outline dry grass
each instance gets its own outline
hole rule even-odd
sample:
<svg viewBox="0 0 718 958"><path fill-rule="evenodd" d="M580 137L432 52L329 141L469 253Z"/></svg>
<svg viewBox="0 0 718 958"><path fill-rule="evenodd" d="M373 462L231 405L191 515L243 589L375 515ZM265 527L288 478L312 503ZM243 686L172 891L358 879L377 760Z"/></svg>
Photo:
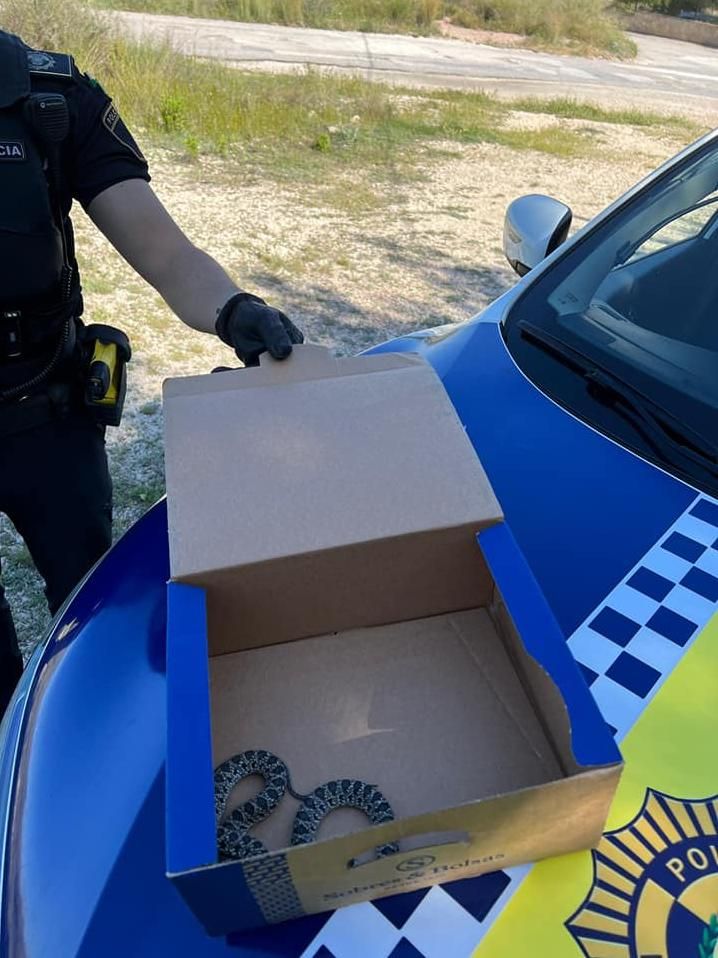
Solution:
<svg viewBox="0 0 718 958"><path fill-rule="evenodd" d="M583 52L592 50L620 57L632 57L636 51L635 45L627 38L610 12L606 0L97 0L101 5L130 10L257 22L375 32L426 34L434 33L438 19L448 18L457 25L525 35L535 43Z"/></svg>
<svg viewBox="0 0 718 958"><path fill-rule="evenodd" d="M448 95L438 92L403 91L350 76L330 76L309 70L300 75L244 72L182 56L167 47L129 41L112 32L102 15L76 0L0 0L3 25L39 48L71 50L81 68L95 75L113 95L127 123L146 141L149 137L179 149L190 159L208 151L238 159L246 166L271 174L321 180L337 168L372 166L379 173L406 175L420 146L439 141L506 143L514 148L536 149L562 156L581 155L590 147L586 138L573 131L552 127L542 132L505 130L506 105L483 94Z"/></svg>
<svg viewBox="0 0 718 958"><path fill-rule="evenodd" d="M97 0L102 5L121 9L233 20L338 29L349 29L376 32L406 32L418 34L431 34L435 20L442 15L446 5L442 0Z"/></svg>

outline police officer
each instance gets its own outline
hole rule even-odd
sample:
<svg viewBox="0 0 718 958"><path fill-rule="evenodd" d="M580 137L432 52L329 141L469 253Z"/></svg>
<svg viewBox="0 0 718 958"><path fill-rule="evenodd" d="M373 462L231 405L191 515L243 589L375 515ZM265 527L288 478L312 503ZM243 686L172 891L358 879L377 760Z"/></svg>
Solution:
<svg viewBox="0 0 718 958"><path fill-rule="evenodd" d="M95 80L79 72L70 55L33 50L13 35L0 31L0 506L24 540L45 583L48 605L53 614L85 573L111 544L111 486L104 446L104 429L85 403L86 349L83 345L82 299L69 212L76 199L116 249L161 295L180 319L195 329L217 334L246 365L255 365L264 349L280 360L304 337L283 313L237 287L215 260L192 244L175 223L150 188L147 162L110 100ZM10 611L0 586L0 716L4 710L23 668Z"/></svg>

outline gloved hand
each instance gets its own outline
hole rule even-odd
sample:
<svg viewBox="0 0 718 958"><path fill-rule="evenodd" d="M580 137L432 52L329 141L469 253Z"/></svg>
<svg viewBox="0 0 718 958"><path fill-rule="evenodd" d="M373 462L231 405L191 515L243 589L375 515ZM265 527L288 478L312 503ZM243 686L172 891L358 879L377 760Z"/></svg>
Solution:
<svg viewBox="0 0 718 958"><path fill-rule="evenodd" d="M266 350L274 359L285 359L291 352L293 344L301 344L304 340L302 332L279 310L267 305L261 298L245 292L240 292L231 297L220 312L215 325L217 334L223 342L234 348L239 359L247 366L258 366L260 354Z"/></svg>

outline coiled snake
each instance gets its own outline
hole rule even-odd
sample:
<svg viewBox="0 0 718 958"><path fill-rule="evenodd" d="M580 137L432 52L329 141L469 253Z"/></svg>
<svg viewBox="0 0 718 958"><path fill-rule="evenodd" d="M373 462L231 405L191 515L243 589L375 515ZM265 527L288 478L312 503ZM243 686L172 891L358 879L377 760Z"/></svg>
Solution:
<svg viewBox="0 0 718 958"><path fill-rule="evenodd" d="M266 854L267 850L260 841L249 834L251 828L271 815L287 792L301 803L294 822L291 845L307 844L315 839L321 823L330 812L341 807L352 807L364 812L372 825L394 820L393 810L377 786L357 780L345 779L331 781L318 786L307 796L293 791L287 765L274 754L264 750L248 750L232 757L218 766L214 773L215 809L219 850L224 859L244 859ZM264 780L264 786L258 794L240 805L225 817L227 801L234 787L243 779L253 775L260 775ZM396 842L379 846L376 850L377 856L389 855L399 850Z"/></svg>

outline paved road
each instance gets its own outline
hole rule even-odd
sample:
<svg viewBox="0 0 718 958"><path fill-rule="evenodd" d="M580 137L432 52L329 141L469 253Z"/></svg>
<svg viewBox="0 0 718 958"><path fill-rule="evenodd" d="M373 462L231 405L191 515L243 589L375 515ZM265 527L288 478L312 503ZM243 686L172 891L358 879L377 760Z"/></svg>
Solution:
<svg viewBox="0 0 718 958"><path fill-rule="evenodd" d="M514 48L507 49L449 39L333 31L145 14L117 13L125 29L133 35L168 39L179 51L243 66L273 69L292 69L303 63L343 70L362 71L374 79L463 88L488 88L511 93L530 91L539 95L570 94L609 99L613 96L657 104L670 100L673 110L681 103L718 109L718 50L678 41L633 35L639 47L639 56L631 63L540 53Z"/></svg>

